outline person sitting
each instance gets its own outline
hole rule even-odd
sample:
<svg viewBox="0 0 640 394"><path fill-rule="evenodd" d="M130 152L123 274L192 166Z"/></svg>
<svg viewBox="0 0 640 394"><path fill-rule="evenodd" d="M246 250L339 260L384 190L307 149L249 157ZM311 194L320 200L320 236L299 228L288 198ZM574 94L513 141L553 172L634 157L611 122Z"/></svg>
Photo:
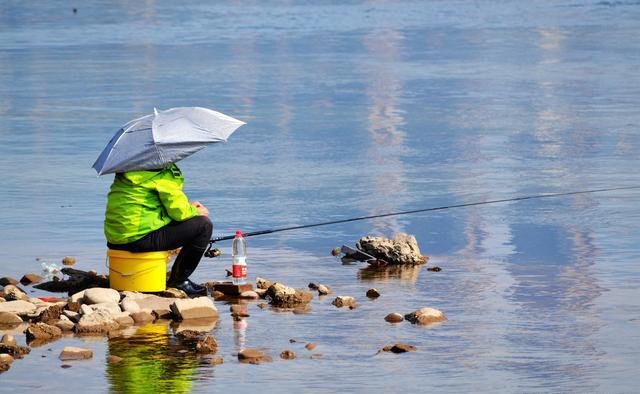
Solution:
<svg viewBox="0 0 640 394"><path fill-rule="evenodd" d="M133 171L116 174L108 195L104 226L104 231L109 249L129 251L134 253L171 250L182 248L175 260L166 286L182 290L189 295L206 295L206 288L191 281L189 277L195 271L210 240L213 228L208 209L197 201L190 202L182 190L184 179L181 171L174 163L163 169Z"/></svg>

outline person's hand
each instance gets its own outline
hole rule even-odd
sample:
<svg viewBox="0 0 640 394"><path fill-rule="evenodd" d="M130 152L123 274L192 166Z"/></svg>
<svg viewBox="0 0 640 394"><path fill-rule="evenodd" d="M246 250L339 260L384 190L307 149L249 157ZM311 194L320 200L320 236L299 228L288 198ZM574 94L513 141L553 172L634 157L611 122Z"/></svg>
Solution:
<svg viewBox="0 0 640 394"><path fill-rule="evenodd" d="M207 208L198 201L194 201L190 203L190 204L195 207L201 216L209 216L209 212Z"/></svg>

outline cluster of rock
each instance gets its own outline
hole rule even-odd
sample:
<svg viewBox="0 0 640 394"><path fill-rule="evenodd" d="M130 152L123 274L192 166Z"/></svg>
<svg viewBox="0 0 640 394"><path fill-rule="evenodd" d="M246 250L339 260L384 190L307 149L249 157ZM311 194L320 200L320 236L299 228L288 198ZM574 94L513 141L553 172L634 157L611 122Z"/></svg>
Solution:
<svg viewBox="0 0 640 394"><path fill-rule="evenodd" d="M398 233L391 240L383 237L372 237L368 236L362 237L356 245L357 249L369 255L373 256L376 260L370 262L371 264L382 265L415 265L427 263L428 257L421 254L416 238L414 236L403 233Z"/></svg>
<svg viewBox="0 0 640 394"><path fill-rule="evenodd" d="M217 319L218 313L212 300L206 296L192 299L169 297L125 291L121 292L108 288L91 288L78 292L67 298L48 298L46 302L41 299L29 297L26 293L15 285L7 284L0 290L0 326L11 328L26 324L25 332L27 343L31 346L37 346L60 338L66 333L80 335L115 335L119 330L135 325L140 325L152 322L157 319L170 319L178 321L196 319ZM30 351L29 347L18 346L8 338L0 344L0 370L6 370L11 363L6 355L12 358L21 358ZM213 352L217 345L212 337L199 337L193 341L195 349L201 353ZM90 358L87 351L70 348L64 350L60 357L62 360ZM177 292L168 291L166 295L183 295Z"/></svg>

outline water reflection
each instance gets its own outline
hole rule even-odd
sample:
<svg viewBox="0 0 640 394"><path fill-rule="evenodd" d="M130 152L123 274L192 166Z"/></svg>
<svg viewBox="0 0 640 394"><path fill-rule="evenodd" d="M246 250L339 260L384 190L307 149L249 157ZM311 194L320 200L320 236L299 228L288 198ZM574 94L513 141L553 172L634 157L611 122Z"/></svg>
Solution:
<svg viewBox="0 0 640 394"><path fill-rule="evenodd" d="M188 349L177 341L173 336L169 336L169 329L167 325L159 324L149 324L136 329L134 336L126 337L110 338L108 344L108 354L124 358L119 363L107 363L107 374L112 392L121 393L137 393L160 392L186 393L191 391L193 378L199 361L188 353Z"/></svg>
<svg viewBox="0 0 640 394"><path fill-rule="evenodd" d="M357 275L359 280L366 281L393 281L410 282L414 283L417 282L420 273L424 266L425 265L389 265L391 266L378 267L368 266L359 270Z"/></svg>

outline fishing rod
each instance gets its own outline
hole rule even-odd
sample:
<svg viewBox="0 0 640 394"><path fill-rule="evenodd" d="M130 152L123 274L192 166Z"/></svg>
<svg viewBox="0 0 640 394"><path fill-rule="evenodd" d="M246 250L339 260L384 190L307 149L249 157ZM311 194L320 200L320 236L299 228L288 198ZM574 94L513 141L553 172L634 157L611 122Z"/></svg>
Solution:
<svg viewBox="0 0 640 394"><path fill-rule="evenodd" d="M625 190L640 189L640 185L610 188L596 189L556 193L548 193L492 200L488 200L477 202L457 204L426 208L372 215L316 223L256 231L243 234L244 237L256 236L301 229L366 220L378 218L436 211L458 208L520 201L547 198L553 198L574 195L598 193ZM205 257L217 257L221 252L216 249L212 249L213 244L220 241L231 240L235 238L235 234L221 237L214 238L209 241L209 246L205 253Z"/></svg>

